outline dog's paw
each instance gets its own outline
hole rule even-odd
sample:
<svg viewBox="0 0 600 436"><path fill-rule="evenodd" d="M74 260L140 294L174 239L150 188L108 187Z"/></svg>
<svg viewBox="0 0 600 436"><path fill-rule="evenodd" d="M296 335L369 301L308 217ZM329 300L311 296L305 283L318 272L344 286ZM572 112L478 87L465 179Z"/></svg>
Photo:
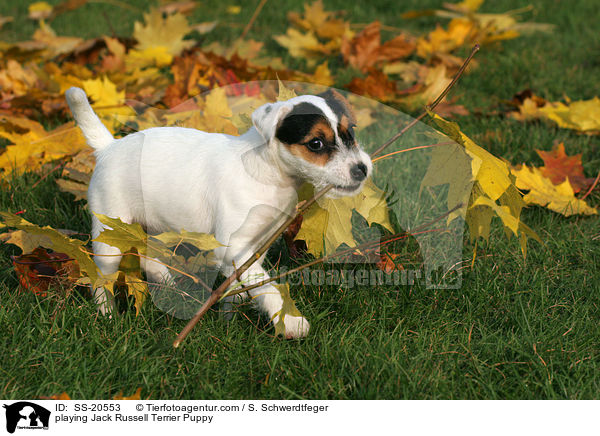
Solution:
<svg viewBox="0 0 600 436"><path fill-rule="evenodd" d="M288 315L284 317L285 334L284 334L286 339L298 339L303 338L307 336L310 328L310 325L307 319L301 316L294 316ZM273 322L276 324L280 317L276 317Z"/></svg>

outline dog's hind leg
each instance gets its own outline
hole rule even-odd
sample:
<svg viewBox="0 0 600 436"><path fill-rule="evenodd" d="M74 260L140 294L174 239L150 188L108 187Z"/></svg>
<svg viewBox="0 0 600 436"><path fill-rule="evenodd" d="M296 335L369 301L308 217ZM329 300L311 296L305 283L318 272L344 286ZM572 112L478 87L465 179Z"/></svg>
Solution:
<svg viewBox="0 0 600 436"><path fill-rule="evenodd" d="M122 258L122 253L118 248L99 242L93 242L92 246L94 255L94 261L102 275L106 277L118 271L119 265ZM100 312L104 315L111 315L115 309L115 303L113 294L104 287L98 287L93 289L93 297ZM92 235L93 239L98 237L104 227L96 216L92 216Z"/></svg>

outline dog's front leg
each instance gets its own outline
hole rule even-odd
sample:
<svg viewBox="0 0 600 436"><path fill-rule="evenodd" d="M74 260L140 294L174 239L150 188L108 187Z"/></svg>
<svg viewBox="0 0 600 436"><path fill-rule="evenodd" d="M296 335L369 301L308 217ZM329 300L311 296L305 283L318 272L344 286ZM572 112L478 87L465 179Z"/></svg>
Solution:
<svg viewBox="0 0 600 436"><path fill-rule="evenodd" d="M279 321L280 314L283 304L283 300L279 291L273 285L268 284L239 295L243 298L250 297L254 306L259 310L267 315L274 325ZM309 322L302 316L285 315L283 319L285 330L285 335L287 339L294 339L306 337L310 328ZM239 282L243 285L248 286L260 282L269 278L268 274L257 261L257 262L241 275ZM225 271L227 275L234 273L232 266ZM231 299L225 303L230 307ZM232 288L239 289L239 285Z"/></svg>

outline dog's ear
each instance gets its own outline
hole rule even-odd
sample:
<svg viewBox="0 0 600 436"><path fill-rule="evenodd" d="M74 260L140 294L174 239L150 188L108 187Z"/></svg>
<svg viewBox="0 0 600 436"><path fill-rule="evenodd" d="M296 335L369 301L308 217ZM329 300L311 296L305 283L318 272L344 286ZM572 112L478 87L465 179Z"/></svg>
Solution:
<svg viewBox="0 0 600 436"><path fill-rule="evenodd" d="M252 120L254 125L257 130L263 137L267 143L271 141L281 120L291 111L293 105L287 104L284 102L278 102L276 103L268 103L261 106L252 113Z"/></svg>

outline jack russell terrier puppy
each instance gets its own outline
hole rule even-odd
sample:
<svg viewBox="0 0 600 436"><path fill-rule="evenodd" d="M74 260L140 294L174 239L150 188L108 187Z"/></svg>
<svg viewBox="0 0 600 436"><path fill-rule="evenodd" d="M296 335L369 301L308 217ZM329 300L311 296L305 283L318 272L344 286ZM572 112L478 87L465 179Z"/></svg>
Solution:
<svg viewBox="0 0 600 436"><path fill-rule="evenodd" d="M353 133L355 119L346 99L334 90L318 95L303 95L281 102L264 104L252 113L253 127L239 137L178 127L162 127L146 129L115 140L93 111L83 90L73 87L66 92L66 98L75 119L90 146L95 149L96 164L88 192L89 211L120 219L126 223L138 222L150 233L184 230L212 234L225 246L215 249L215 255L225 276L234 273L234 266L243 264L283 221L296 210L298 188L304 181L314 184L316 191L333 184L327 196L334 197L357 195L372 171L370 156L361 149ZM268 284L248 292L255 306L277 323L283 301L277 289ZM119 249L94 241L95 262L104 275L117 272L121 258ZM307 336L309 324L305 317L284 316L286 338L300 338ZM156 282L172 281L167 268L156 262L142 258L141 264L149 279ZM251 284L269 278L262 266L264 255L240 279L240 283ZM94 289L94 297L102 313L112 312L114 303L111 294L103 288ZM92 215L92 235L95 239L105 227Z"/></svg>

